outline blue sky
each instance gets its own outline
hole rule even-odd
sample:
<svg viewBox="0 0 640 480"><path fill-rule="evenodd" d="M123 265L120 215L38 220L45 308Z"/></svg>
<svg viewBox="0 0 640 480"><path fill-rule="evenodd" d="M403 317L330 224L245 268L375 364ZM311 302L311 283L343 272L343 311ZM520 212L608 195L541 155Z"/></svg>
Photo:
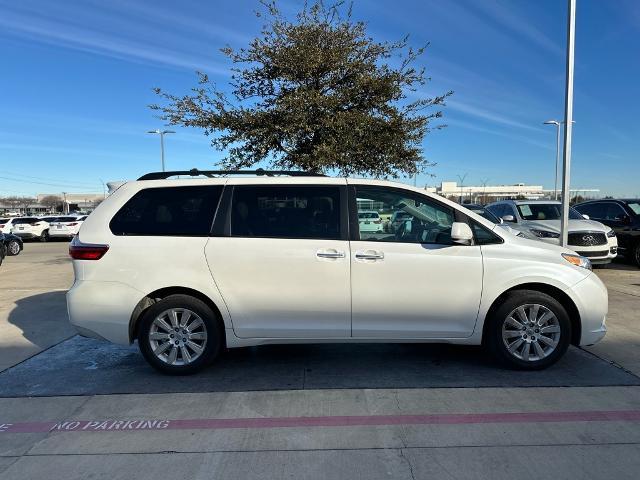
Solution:
<svg viewBox="0 0 640 480"><path fill-rule="evenodd" d="M0 0L0 106L0 196L65 191L71 192L102 191L101 180L131 179L160 167L158 138L144 132L163 125L146 106L157 101L151 87L158 86L175 94L187 93L195 84L195 69L207 72L221 87L227 84L229 63L218 50L226 44L242 46L259 31L261 21L252 14L259 7L256 0L215 1L98 1ZM444 111L447 128L426 136L425 157L438 165L429 170L434 176L420 176L417 183L433 185L467 173L465 184L507 184L524 182L552 188L555 157L555 129L541 122L563 116L566 25L566 2L562 0L397 0L393 1L355 0L353 17L367 21L370 33L378 40L396 40L409 33L412 45L432 42L421 62L433 80L423 90L429 97L451 89L455 92ZM640 196L640 61L640 2L629 0L578 0L572 188L600 188L603 195ZM166 160L169 169L211 168L222 156L197 129L180 129L166 140ZM285 12L295 12L300 2L280 2Z"/></svg>

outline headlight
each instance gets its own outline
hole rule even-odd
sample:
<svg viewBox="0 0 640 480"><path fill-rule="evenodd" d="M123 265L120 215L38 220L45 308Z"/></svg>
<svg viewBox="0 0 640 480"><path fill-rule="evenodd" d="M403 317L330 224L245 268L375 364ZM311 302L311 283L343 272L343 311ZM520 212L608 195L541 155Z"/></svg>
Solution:
<svg viewBox="0 0 640 480"><path fill-rule="evenodd" d="M615 230L611 229L606 234L607 237L611 238L615 238L616 236Z"/></svg>
<svg viewBox="0 0 640 480"><path fill-rule="evenodd" d="M530 229L530 232L536 236L540 238L559 238L560 234L544 230L532 229Z"/></svg>
<svg viewBox="0 0 640 480"><path fill-rule="evenodd" d="M578 255L563 253L562 256L565 260L574 265L580 267L588 269L588 270L592 270L592 265L589 259L585 257Z"/></svg>

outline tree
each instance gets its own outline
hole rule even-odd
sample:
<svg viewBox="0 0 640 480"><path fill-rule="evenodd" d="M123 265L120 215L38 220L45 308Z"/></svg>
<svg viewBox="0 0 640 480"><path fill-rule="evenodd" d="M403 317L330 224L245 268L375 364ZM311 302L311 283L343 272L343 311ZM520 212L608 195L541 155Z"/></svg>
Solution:
<svg viewBox="0 0 640 480"><path fill-rule="evenodd" d="M252 40L246 48L235 50L227 46L220 51L233 62L230 95L218 89L204 73L198 72L199 82L190 95L178 96L155 89L165 105L150 105L168 124L202 128L206 136L213 135L212 146L228 153L222 164L231 169L246 168L266 159L274 168L299 169L316 172L337 171L342 175L367 174L379 177L414 174L424 166L422 143L427 132L445 125L433 125L432 121L443 116L438 109L452 92L430 98L423 98L420 89L429 80L424 69L414 66L427 46L415 49L408 45L408 36L397 42L377 42L368 36L365 23L352 20L351 8L340 2L327 6L320 0L302 9L293 22L285 18L274 1L262 0L267 19L260 36Z"/></svg>
<svg viewBox="0 0 640 480"><path fill-rule="evenodd" d="M50 211L56 210L57 211L62 211L62 207L63 203L61 198L54 195L47 195L42 198L39 203L49 208Z"/></svg>

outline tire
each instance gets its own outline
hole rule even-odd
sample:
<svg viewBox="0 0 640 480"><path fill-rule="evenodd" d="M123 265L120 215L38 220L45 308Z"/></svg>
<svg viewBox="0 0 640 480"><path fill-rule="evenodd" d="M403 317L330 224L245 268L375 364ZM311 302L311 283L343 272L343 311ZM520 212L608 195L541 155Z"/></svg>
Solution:
<svg viewBox="0 0 640 480"><path fill-rule="evenodd" d="M640 242L638 242L635 246L633 250L632 259L633 264L640 268Z"/></svg>
<svg viewBox="0 0 640 480"><path fill-rule="evenodd" d="M48 230L44 230L41 235L39 239L42 242L46 242L50 239L49 238Z"/></svg>
<svg viewBox="0 0 640 480"><path fill-rule="evenodd" d="M166 374L175 375L189 375L199 371L212 363L218 355L222 347L223 331L220 327L217 316L210 307L200 300L187 295L171 295L154 304L145 311L143 315L137 337L139 349L146 360L152 367ZM176 312L176 317L171 321L172 312ZM201 347L200 353L194 346ZM183 315L188 312L187 320ZM191 328L197 322L198 326Z"/></svg>
<svg viewBox="0 0 640 480"><path fill-rule="evenodd" d="M17 241L13 240L12 239L7 246L7 252L8 256L15 256L19 254L21 250L20 245Z"/></svg>
<svg viewBox="0 0 640 480"><path fill-rule="evenodd" d="M544 293L531 290L518 290L509 293L500 305L496 308L488 319L485 341L492 354L501 362L511 368L523 370L539 370L551 366L561 358L569 347L571 336L571 323L565 308L554 298ZM522 317L522 311L530 322L525 322ZM531 324L532 319L538 320L535 325Z"/></svg>

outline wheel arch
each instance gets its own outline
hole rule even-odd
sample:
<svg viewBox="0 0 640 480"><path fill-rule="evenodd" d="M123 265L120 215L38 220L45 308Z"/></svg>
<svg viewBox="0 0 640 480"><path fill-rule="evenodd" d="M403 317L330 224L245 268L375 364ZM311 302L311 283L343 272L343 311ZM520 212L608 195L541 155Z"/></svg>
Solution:
<svg viewBox="0 0 640 480"><path fill-rule="evenodd" d="M132 313L129 325L129 341L132 342L137 336L141 318L144 313L150 306L167 297L173 295L187 295L199 299L212 309L215 314L224 346L226 347L225 327L221 311L214 301L207 295L197 290L187 287L174 286L170 287L164 287L148 294L139 301Z"/></svg>
<svg viewBox="0 0 640 480"><path fill-rule="evenodd" d="M532 282L530 283L525 283L514 286L504 291L494 300L486 314L483 327L482 342L484 345L489 323L488 320L505 299L507 295L514 291L523 290L528 290L537 291L548 295L559 301L568 313L571 324L571 344L575 345L579 345L581 336L581 320L578 308L570 297L562 290L550 284Z"/></svg>

